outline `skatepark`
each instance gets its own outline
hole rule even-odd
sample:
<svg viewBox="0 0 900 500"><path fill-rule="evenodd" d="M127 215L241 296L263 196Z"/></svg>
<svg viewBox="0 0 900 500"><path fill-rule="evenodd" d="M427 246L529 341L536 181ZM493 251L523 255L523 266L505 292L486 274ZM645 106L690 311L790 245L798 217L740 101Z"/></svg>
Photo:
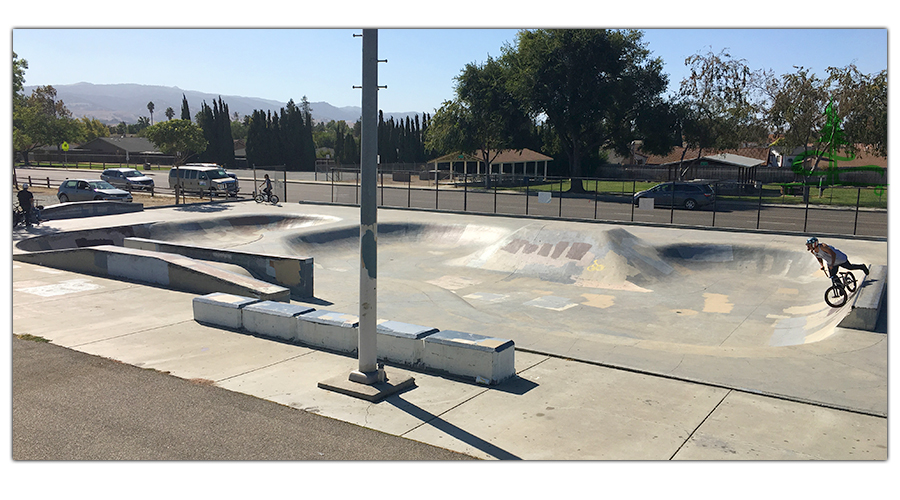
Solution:
<svg viewBox="0 0 900 500"><path fill-rule="evenodd" d="M193 299L217 291L215 283L277 287L279 283L253 284L268 272L236 264L236 256L284 257L308 267L302 283L281 283L288 291L271 300L353 316L359 312L359 208L338 205L293 203L273 206L242 202L160 207L122 214L52 220L13 237L13 333L40 336L58 345L188 379L208 380L216 386L483 459L568 460L885 460L887 456L887 347L886 318L887 242L883 239L818 236L873 269L844 307L832 309L822 299L829 282L803 244L807 235L507 217L388 209L378 211L378 318L389 321L513 342L515 367L512 375L488 384L448 369L434 371L421 364L386 363L387 376L410 375L415 386L375 403L322 389L318 383L353 371L356 359L349 353L195 321ZM192 268L193 275L169 271L163 283L159 266L114 276L109 255L140 269L150 246L179 256L165 258L168 266ZM39 313L52 307L66 322L50 321ZM184 249L207 251L186 258Z"/></svg>

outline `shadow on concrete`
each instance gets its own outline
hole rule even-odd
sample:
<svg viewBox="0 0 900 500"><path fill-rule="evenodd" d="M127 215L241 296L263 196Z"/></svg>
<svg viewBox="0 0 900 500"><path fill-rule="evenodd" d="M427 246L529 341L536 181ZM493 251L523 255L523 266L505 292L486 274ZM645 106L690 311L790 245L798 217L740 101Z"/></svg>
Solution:
<svg viewBox="0 0 900 500"><path fill-rule="evenodd" d="M206 202L204 203L196 203L185 205L179 205L173 210L181 212L204 213L210 213L223 212L231 209L229 202Z"/></svg>
<svg viewBox="0 0 900 500"><path fill-rule="evenodd" d="M492 456L500 460L521 460L523 459L478 437L405 400L398 395L383 400L426 424Z"/></svg>

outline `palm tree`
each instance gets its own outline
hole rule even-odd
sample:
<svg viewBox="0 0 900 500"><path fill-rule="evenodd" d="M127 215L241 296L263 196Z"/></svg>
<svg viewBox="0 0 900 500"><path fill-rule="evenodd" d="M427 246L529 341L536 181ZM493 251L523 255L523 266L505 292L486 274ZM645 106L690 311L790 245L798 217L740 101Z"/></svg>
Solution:
<svg viewBox="0 0 900 500"><path fill-rule="evenodd" d="M155 108L154 102L150 101L147 105L147 107L150 113L150 123L152 126L153 122L153 112Z"/></svg>

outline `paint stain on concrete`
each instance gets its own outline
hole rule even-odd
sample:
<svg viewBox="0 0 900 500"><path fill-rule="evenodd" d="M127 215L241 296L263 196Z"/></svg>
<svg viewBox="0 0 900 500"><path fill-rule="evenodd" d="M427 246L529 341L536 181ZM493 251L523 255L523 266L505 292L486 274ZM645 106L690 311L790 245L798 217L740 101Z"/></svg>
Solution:
<svg viewBox="0 0 900 500"><path fill-rule="evenodd" d="M728 296L722 294L704 293L705 302L703 312L712 313L729 313L732 311L734 304L730 302Z"/></svg>
<svg viewBox="0 0 900 500"><path fill-rule="evenodd" d="M61 282L56 284L24 288L17 288L17 291L45 297L51 297L93 290L101 288L102 287L86 279L74 279Z"/></svg>
<svg viewBox="0 0 900 500"><path fill-rule="evenodd" d="M615 297L616 296L586 293L581 295L587 300L581 304L582 305L604 309L613 306L615 302Z"/></svg>
<svg viewBox="0 0 900 500"><path fill-rule="evenodd" d="M563 311L578 305L565 298L551 295L538 298L524 303L524 305L532 306L557 311Z"/></svg>

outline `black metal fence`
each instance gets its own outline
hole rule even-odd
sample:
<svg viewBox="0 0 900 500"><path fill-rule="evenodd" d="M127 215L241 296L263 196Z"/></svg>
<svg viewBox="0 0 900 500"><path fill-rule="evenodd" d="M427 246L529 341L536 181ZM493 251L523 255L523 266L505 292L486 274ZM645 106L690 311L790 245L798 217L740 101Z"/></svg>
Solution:
<svg viewBox="0 0 900 500"><path fill-rule="evenodd" d="M379 202L381 206L473 213L672 225L883 237L887 236L887 195L885 187L806 186L753 183L730 181L706 181L716 193L712 204L688 211L683 205L658 201L649 209L635 201L635 194L654 185L656 180L583 178L574 180L581 183L584 192L573 192L571 178L498 175L459 174L395 170L390 172L378 171ZM298 196L305 201L358 205L359 201L360 174L354 169L334 170L313 184L329 186L326 191L305 189Z"/></svg>

